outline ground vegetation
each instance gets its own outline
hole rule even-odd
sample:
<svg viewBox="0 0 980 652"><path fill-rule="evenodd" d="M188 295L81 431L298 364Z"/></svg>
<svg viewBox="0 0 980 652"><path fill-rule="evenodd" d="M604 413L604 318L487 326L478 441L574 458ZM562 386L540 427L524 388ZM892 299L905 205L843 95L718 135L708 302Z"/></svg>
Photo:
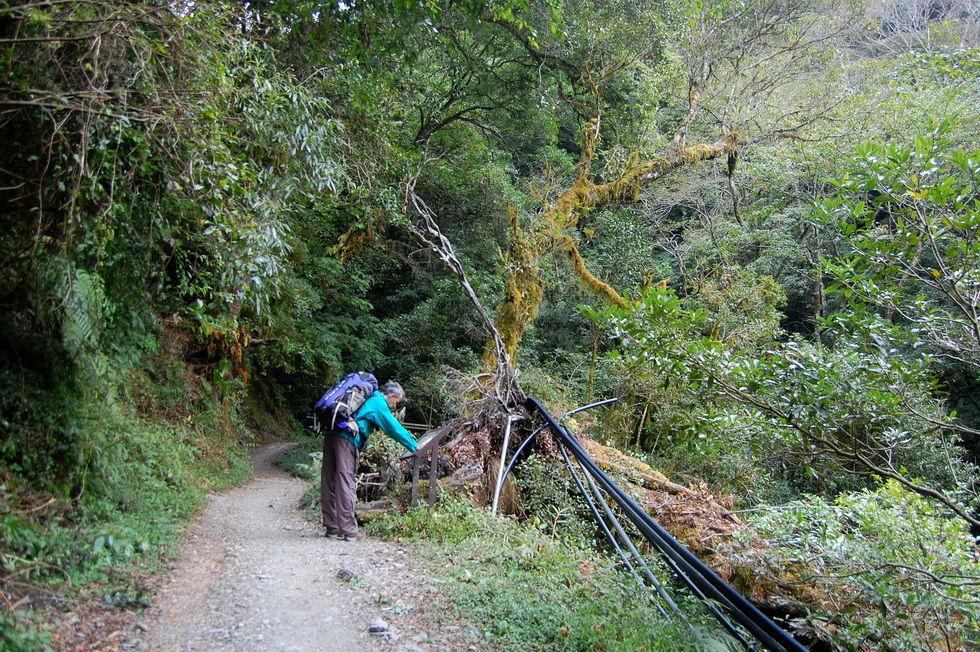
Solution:
<svg viewBox="0 0 980 652"><path fill-rule="evenodd" d="M619 401L570 421L610 472L647 499L645 506L760 606L795 605L784 624L817 649L964 649L977 644L977 460L980 453L978 270L978 7L974 1L679 2L493 1L323 3L307 0L205 3L23 2L0 7L0 378L0 634L7 649L45 645L44 608L94 596L134 609L149 599L140 575L155 568L206 493L247 477L245 445L304 433L314 399L345 372L363 368L406 385L410 423L454 426L442 467L480 507L490 496L507 422L517 443L539 425L524 399L531 395L557 413L609 397ZM510 517L567 543L569 560L599 542L545 432L514 475ZM376 441L362 471L404 493L404 471ZM503 549L533 546L529 534L489 520L481 525ZM516 646L538 634L517 616L488 635ZM378 527L392 536L439 526L414 512ZM567 627L570 639L617 647L584 621ZM499 609L490 590L467 597L473 609ZM452 520L483 519L451 503ZM532 563L517 555L502 577ZM707 518L724 531L699 535Z"/></svg>

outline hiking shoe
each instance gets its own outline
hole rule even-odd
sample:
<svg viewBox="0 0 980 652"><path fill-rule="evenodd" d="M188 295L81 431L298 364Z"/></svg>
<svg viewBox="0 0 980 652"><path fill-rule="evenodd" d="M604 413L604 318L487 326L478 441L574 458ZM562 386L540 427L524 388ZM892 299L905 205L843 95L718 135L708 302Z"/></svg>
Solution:
<svg viewBox="0 0 980 652"><path fill-rule="evenodd" d="M339 535L337 536L345 541L358 540L362 540L366 538L366 535L362 532L359 531L352 534Z"/></svg>
<svg viewBox="0 0 980 652"><path fill-rule="evenodd" d="M326 530L324 536L326 538L330 538L336 536L340 536L337 531L331 528L326 528Z"/></svg>

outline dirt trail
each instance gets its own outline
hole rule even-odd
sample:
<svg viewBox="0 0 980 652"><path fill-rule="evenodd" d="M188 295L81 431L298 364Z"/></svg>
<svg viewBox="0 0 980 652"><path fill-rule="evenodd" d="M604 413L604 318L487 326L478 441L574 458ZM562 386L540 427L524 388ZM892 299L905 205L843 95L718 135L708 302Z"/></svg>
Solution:
<svg viewBox="0 0 980 652"><path fill-rule="evenodd" d="M153 604L139 624L145 634L125 647L140 650L245 650L320 651L389 650L406 652L468 649L457 641L459 628L434 624L430 604L439 587L417 569L406 548L378 540L343 541L323 538L321 528L305 521L299 506L305 483L289 476L270 463L291 444L271 444L257 449L253 455L256 478L243 487L212 496L206 509L192 528L170 576L161 585Z"/></svg>

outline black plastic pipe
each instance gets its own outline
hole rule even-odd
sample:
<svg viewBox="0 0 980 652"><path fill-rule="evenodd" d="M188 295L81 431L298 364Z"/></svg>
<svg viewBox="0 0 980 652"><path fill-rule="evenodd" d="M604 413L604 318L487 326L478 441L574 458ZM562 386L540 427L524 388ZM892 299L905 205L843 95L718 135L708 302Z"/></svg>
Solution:
<svg viewBox="0 0 980 652"><path fill-rule="evenodd" d="M537 409L560 442L570 450L580 463L604 490L618 505L649 542L664 556L672 562L679 579L695 592L724 606L735 620L770 652L808 652L791 635L781 628L720 578L665 530L610 479L595 463L581 447L576 438L557 423L552 415L535 399L528 397L528 401ZM720 619L727 630L731 626L722 615ZM521 445L523 449L531 437ZM713 610L717 618L721 615Z"/></svg>

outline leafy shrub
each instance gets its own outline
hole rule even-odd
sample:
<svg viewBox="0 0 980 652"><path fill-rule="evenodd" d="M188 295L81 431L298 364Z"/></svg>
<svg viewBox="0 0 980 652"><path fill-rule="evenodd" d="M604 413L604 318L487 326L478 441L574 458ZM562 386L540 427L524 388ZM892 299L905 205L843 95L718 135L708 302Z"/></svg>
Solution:
<svg viewBox="0 0 980 652"><path fill-rule="evenodd" d="M0 648L7 652L32 652L53 650L51 637L44 627L32 622L30 616L24 612L12 613L5 611L0 611Z"/></svg>
<svg viewBox="0 0 980 652"><path fill-rule="evenodd" d="M976 554L976 544L961 519L951 519L933 504L891 480L877 489L842 495L832 503L817 497L754 512L750 520L753 531L769 543L764 552L752 547L753 558L744 560L754 566L787 569L835 597L831 613L813 613L797 621L794 625L840 650L868 649L869 644L876 649L903 650L975 648L980 642L980 562Z"/></svg>
<svg viewBox="0 0 980 652"><path fill-rule="evenodd" d="M320 510L321 468L323 441L322 437L308 437L300 440L298 444L276 458L274 464L291 474L309 481L301 499L301 503L307 511L307 519L311 521L320 521Z"/></svg>
<svg viewBox="0 0 980 652"><path fill-rule="evenodd" d="M14 594L35 585L72 597L96 594L99 599L125 608L146 607L150 593L145 574L160 568L180 536L180 526L204 505L207 491L224 489L251 476L251 466L240 443L242 429L228 403L202 390L194 374L181 359L182 350L155 350L159 354L145 358L126 374L121 369L93 379L73 396L75 410L57 415L77 431L70 445L92 447L77 457L87 465L74 479L79 488L36 485L25 467L8 462L2 471L6 480L0 488L0 504L6 513L0 520L0 573ZM22 384L9 394L23 398L27 389ZM25 423L44 426L36 419Z"/></svg>
<svg viewBox="0 0 980 652"><path fill-rule="evenodd" d="M0 385L8 389L0 393L0 466L5 467L17 477L22 478L37 490L51 492L68 490L64 483L76 471L78 462L76 448L79 435L77 426L78 398L70 380L56 368L42 365L38 368L4 368L2 353L0 353ZM29 359L37 360L42 356L34 356L35 351L28 348L23 352Z"/></svg>
<svg viewBox="0 0 980 652"><path fill-rule="evenodd" d="M585 501L568 472L557 472L554 466L548 464L536 455L531 455L520 463L511 478L519 489L518 506L522 513L530 516L532 525L544 534L580 545L588 545L594 542L598 531Z"/></svg>
<svg viewBox="0 0 980 652"><path fill-rule="evenodd" d="M870 486L869 473L893 479L939 501L969 521L961 501L974 471L963 459L943 425L950 423L941 404L930 393L936 389L929 375L929 360L900 357L878 322L864 331L840 331L834 348L794 341L774 342L754 350L730 349L704 329L712 323L701 310L690 310L673 292L655 290L629 309L610 308L606 326L621 343L620 361L636 377L671 387L689 408L680 420L683 435L705 441L695 445L716 460L735 454L758 469L757 476L773 476L785 486L808 488L830 494Z"/></svg>
<svg viewBox="0 0 980 652"><path fill-rule="evenodd" d="M319 479L319 465L315 463L322 453L323 441L322 437L306 437L298 441L296 445L291 447L275 459L274 464L285 471L297 477L308 480Z"/></svg>

